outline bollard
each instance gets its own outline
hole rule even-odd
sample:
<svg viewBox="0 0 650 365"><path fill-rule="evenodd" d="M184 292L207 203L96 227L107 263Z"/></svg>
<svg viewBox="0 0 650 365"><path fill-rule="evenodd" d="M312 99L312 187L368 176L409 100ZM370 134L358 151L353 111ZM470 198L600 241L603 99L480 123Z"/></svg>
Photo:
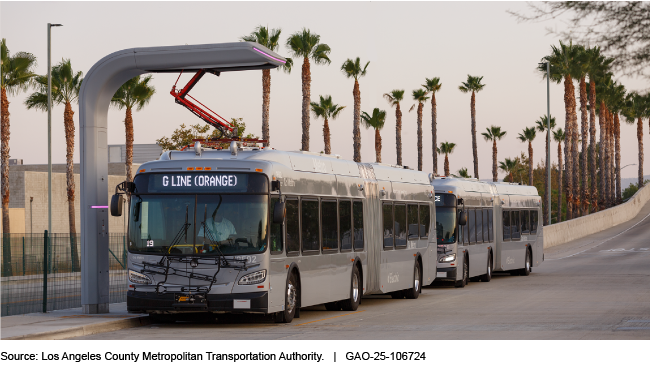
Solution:
<svg viewBox="0 0 650 365"><path fill-rule="evenodd" d="M48 231L45 229L44 233L43 264L43 313L47 313L47 287L48 265Z"/></svg>

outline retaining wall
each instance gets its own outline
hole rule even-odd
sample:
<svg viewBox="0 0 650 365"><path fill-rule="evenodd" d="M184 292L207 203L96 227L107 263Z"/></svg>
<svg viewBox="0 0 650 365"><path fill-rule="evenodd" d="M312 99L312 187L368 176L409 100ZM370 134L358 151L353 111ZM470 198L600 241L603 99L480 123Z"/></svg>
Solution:
<svg viewBox="0 0 650 365"><path fill-rule="evenodd" d="M604 230L633 219L650 199L650 184L641 189L631 198L626 202L622 204L599 212L575 219L543 227L544 244L544 248L548 248L566 243Z"/></svg>

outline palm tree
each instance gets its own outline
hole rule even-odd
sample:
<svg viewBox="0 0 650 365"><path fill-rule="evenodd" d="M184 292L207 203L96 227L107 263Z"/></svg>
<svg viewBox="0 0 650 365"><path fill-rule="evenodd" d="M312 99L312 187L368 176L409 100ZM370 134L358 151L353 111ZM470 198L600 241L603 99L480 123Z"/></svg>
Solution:
<svg viewBox="0 0 650 365"><path fill-rule="evenodd" d="M287 40L286 45L291 52L293 57L298 58L303 58L302 73L302 151L309 151L309 138L310 116L309 112L310 104L311 73L310 68L310 58L317 64L330 64L331 62L328 56L331 50L327 44L320 43L320 36L303 27L303 29L291 35Z"/></svg>
<svg viewBox="0 0 650 365"><path fill-rule="evenodd" d="M484 89L485 84L481 84L483 77L473 76L468 75L467 81L462 83L459 87L459 90L464 93L471 92L471 124L472 144L474 163L474 174L475 178L479 179L478 166L478 156L477 152L476 131L476 121L475 98L475 93L476 93Z"/></svg>
<svg viewBox="0 0 650 365"><path fill-rule="evenodd" d="M600 139L599 158L600 162L599 177L599 205L603 207L608 207L608 197L609 193L608 180L609 176L608 171L609 163L609 134L608 130L609 124L609 114L606 103L608 99L608 95L614 83L611 74L607 74L603 80L597 86L597 93L596 97L597 101L596 105L598 108L599 113L598 115L600 131Z"/></svg>
<svg viewBox="0 0 650 365"><path fill-rule="evenodd" d="M492 125L490 128L486 128L487 132L481 133L485 141L493 141L493 148L492 159L493 163L492 168L493 182L498 182L497 159L497 140L501 140L507 133L506 131L501 131L501 127Z"/></svg>
<svg viewBox="0 0 650 365"><path fill-rule="evenodd" d="M643 140L643 129L642 118L650 116L650 95L642 96L635 92L634 92L627 95L625 107L623 114L624 114L627 123L632 124L637 123L638 155L638 184L639 190L644 184L643 165L644 161Z"/></svg>
<svg viewBox="0 0 650 365"><path fill-rule="evenodd" d="M0 130L1 142L1 173L2 221L3 233L7 234L11 233L9 215L9 201L10 195L9 184L10 122L9 103L7 95L15 95L22 91L26 91L31 84L32 80L35 75L33 70L36 65L36 58L33 54L25 52L19 52L11 56L4 37L0 43L0 59L1 75L0 79L1 97L1 126ZM5 243L3 238L3 266L7 268L6 275L12 275L11 264L11 254L10 243Z"/></svg>
<svg viewBox="0 0 650 365"><path fill-rule="evenodd" d="M529 186L533 186L533 153L532 142L536 136L536 129L533 127L526 127L523 131L524 132L519 134L517 138L522 142L528 142L529 166L529 170L528 174L529 180Z"/></svg>
<svg viewBox="0 0 650 365"><path fill-rule="evenodd" d="M135 107L137 111L142 110L150 101L156 90L150 83L153 77L149 75L141 79L140 76L136 76L125 83L118 89L111 100L111 104L120 110L126 108L125 122L126 140L126 181L132 181L132 172L133 146L134 137L133 126L132 109Z"/></svg>
<svg viewBox="0 0 650 365"><path fill-rule="evenodd" d="M75 270L80 270L79 255L75 241L76 234L75 203L75 184L73 158L74 152L75 130L73 117L74 113L71 103L77 101L81 84L83 80L83 73L79 71L75 73L72 68L70 60L68 58L52 68L51 74L52 90L52 104L64 104L64 124L66 139L66 170L67 192L68 208L69 230L71 242L71 251L73 258L73 263ZM43 111L48 111L48 80L47 75L34 77L38 90L30 95L25 102L27 109L35 109Z"/></svg>
<svg viewBox="0 0 650 365"><path fill-rule="evenodd" d="M431 93L432 117L432 123L431 127L432 131L432 141L433 167L433 171L434 175L438 173L437 154L437 148L434 146L437 146L437 107L435 94L441 89L440 77L435 77L430 79L426 78L426 82L422 85L427 92Z"/></svg>
<svg viewBox="0 0 650 365"><path fill-rule="evenodd" d="M620 170L621 166L620 141L620 121L619 116L625 107L626 91L624 85L617 84L615 88L612 91L611 109L613 114L615 146L615 175L616 183L615 200L616 204L620 204L622 200L621 181L621 175Z"/></svg>
<svg viewBox="0 0 650 365"><path fill-rule="evenodd" d="M396 139L397 161L397 165L403 165L402 160L402 143L401 139L402 121L402 113L400 107L400 103L403 99L405 90L401 90L395 89L390 92L383 95L385 99L389 102L391 106L396 106Z"/></svg>
<svg viewBox="0 0 650 365"><path fill-rule="evenodd" d="M330 119L334 120L338 117L340 113L346 106L340 106L332 103L332 97L328 95L324 97L321 94L319 103L311 102L311 108L313 113L316 118L320 117L324 119L323 131L325 151L326 154L331 154L330 131L328 121Z"/></svg>
<svg viewBox="0 0 650 365"><path fill-rule="evenodd" d="M537 130L541 133L546 131L546 136L545 143L546 153L544 159L548 159L549 153L547 140L549 139L549 135L555 128L556 121L554 117L550 117L550 130L548 122L549 121L548 116L543 115L545 116L541 116L539 120L535 122ZM548 185L548 179L544 177L544 185L545 195L543 207L543 211L544 225L550 224L550 208L547 203L549 200L550 188ZM548 162L547 160L547 165L550 166L550 158ZM547 176L547 172L545 168L545 176Z"/></svg>
<svg viewBox="0 0 650 365"><path fill-rule="evenodd" d="M452 173L452 176L462 178L471 178L471 176L469 175L466 167L460 168L457 172L458 175L453 175Z"/></svg>
<svg viewBox="0 0 650 365"><path fill-rule="evenodd" d="M418 143L417 141L418 155L418 171L422 171L423 165L422 127L422 117L423 103L429 98L426 91L422 89L418 89L412 91L413 100L417 102L409 110L409 112L413 110L417 104L417 127L418 125L417 133ZM448 175L447 171L446 173L447 177Z"/></svg>
<svg viewBox="0 0 650 365"><path fill-rule="evenodd" d="M440 153L446 154L445 155L444 168L445 176L450 176L450 169L449 164L448 155L452 153L456 145L455 143L447 142L442 142L440 146Z"/></svg>
<svg viewBox="0 0 650 365"><path fill-rule="evenodd" d="M518 158L511 159L509 158L505 158L505 160L500 162L499 161L499 165L500 169L508 174L509 182L513 184L514 180L513 173L517 171L517 166L519 162Z"/></svg>
<svg viewBox="0 0 650 365"><path fill-rule="evenodd" d="M559 84L564 79L565 129L566 136L565 141L567 181L567 219L573 219L573 204L576 198L572 191L574 184L574 167L577 163L578 156L577 145L577 126L575 129L573 124L577 125L577 120L575 96L575 90L572 76L575 72L576 64L580 49L571 42L565 44L560 41L560 47L551 46L551 55L543 57L542 61L550 63L550 76L551 80ZM537 70L542 72L545 79L546 75L546 65L540 65Z"/></svg>
<svg viewBox="0 0 650 365"><path fill-rule="evenodd" d="M578 178L574 179L574 191L577 195L578 199L581 204L577 208L577 215L584 215L588 213L587 197L586 198L587 190L587 150L588 116L587 105L588 101L587 94L586 79L589 65L587 61L588 55L587 49L581 45L577 45L578 53L574 65L575 70L574 77L579 78L579 90L581 118L581 131L580 135L582 144L581 149L582 153L579 156L579 171Z"/></svg>
<svg viewBox="0 0 650 365"><path fill-rule="evenodd" d="M267 48L272 51L276 51L279 46L279 38L281 33L281 29L273 29L269 32L269 28L260 25L249 35L241 37L241 40L247 42L255 42ZM262 73L263 99L262 112L262 139L268 141L264 143L265 147L270 145L269 115L270 103L271 74L269 69L264 69ZM285 72L290 73L293 62L291 58L287 58L285 64L281 67Z"/></svg>
<svg viewBox="0 0 650 365"><path fill-rule="evenodd" d="M382 145L381 140L380 131L383 127L385 122L386 112L378 108L374 108L371 116L365 112L362 113L361 118L366 129L370 128L374 128L375 132L375 140L376 162L381 164L381 153Z"/></svg>
<svg viewBox="0 0 650 365"><path fill-rule="evenodd" d="M557 221L558 223L562 221L562 192L563 188L562 181L562 170L563 172L562 163L562 143L565 139L565 135L561 127L557 129L559 130L553 131L553 138L558 144L558 205L557 203L558 209L558 213L557 217L558 217Z"/></svg>
<svg viewBox="0 0 650 365"><path fill-rule="evenodd" d="M361 162L361 145L360 122L360 106L361 100L358 79L359 78L366 75L366 71L369 64L368 61L362 69L360 58L358 57L354 60L348 59L342 64L341 69L347 78L354 78L354 82L353 95L354 99L353 126L353 137L354 157L354 161Z"/></svg>

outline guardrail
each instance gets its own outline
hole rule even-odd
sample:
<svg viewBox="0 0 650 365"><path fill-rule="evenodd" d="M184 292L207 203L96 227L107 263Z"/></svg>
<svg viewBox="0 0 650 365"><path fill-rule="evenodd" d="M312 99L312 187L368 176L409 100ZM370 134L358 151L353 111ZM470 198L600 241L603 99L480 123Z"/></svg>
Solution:
<svg viewBox="0 0 650 365"><path fill-rule="evenodd" d="M641 189L631 198L627 202L605 210L585 216L567 221L550 225L543 228L544 242L544 248L548 248L560 245L604 230L633 219L640 211L643 206L650 200L650 183Z"/></svg>

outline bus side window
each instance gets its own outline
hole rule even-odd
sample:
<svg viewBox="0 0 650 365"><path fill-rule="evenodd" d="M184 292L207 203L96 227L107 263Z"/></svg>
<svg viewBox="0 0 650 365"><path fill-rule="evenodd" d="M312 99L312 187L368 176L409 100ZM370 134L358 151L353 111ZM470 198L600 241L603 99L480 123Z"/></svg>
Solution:
<svg viewBox="0 0 650 365"><path fill-rule="evenodd" d="M463 241L462 241L465 246L469 244L469 221L463 226L462 227L463 237ZM466 219L469 219L469 215L470 211L469 209L466 209L465 212L468 218Z"/></svg>
<svg viewBox="0 0 650 365"><path fill-rule="evenodd" d="M271 245L271 254L278 254L282 253L283 249L283 224L275 224L271 223L271 235L270 239ZM271 203L270 207L271 207L270 211L273 212L273 208L279 200L278 198L271 198Z"/></svg>
<svg viewBox="0 0 650 365"><path fill-rule="evenodd" d="M482 210L481 208L477 208L475 213L476 215L476 225L477 243L483 243L483 227Z"/></svg>
<svg viewBox="0 0 650 365"><path fill-rule="evenodd" d="M407 207L408 231L408 240L418 239L419 236L418 231L418 221L419 223L418 214L418 206L410 203Z"/></svg>
<svg viewBox="0 0 650 365"><path fill-rule="evenodd" d="M321 201L322 235L322 246L323 250L338 250L338 236L339 238L337 219L337 201Z"/></svg>
<svg viewBox="0 0 650 365"><path fill-rule="evenodd" d="M468 217L469 235L469 243L471 244L475 244L476 242L476 227L475 210L473 209L468 209Z"/></svg>
<svg viewBox="0 0 650 365"><path fill-rule="evenodd" d="M513 240L517 240L521 238L520 216L520 211L516 210L518 211L512 211L511 218L511 237Z"/></svg>
<svg viewBox="0 0 650 365"><path fill-rule="evenodd" d="M340 200L339 203L339 219L340 233L341 251L348 250L352 250L352 215L351 217L352 206L351 201L347 200Z"/></svg>
<svg viewBox="0 0 650 365"><path fill-rule="evenodd" d="M488 216L488 211L489 209L484 208L483 210L482 208L483 222L483 241L486 242L491 242L489 231L490 231L490 228Z"/></svg>
<svg viewBox="0 0 650 365"><path fill-rule="evenodd" d="M521 218L522 218L521 223L521 233L524 234L529 234L530 232L530 224L529 217L530 219L529 213L531 212L527 210L523 210Z"/></svg>
<svg viewBox="0 0 650 365"><path fill-rule="evenodd" d="M511 239L511 235L510 230L511 229L510 224L510 211L508 210L503 210L503 241L508 241Z"/></svg>
<svg viewBox="0 0 650 365"><path fill-rule="evenodd" d="M393 232L394 228L393 211L393 207L392 203L384 203L382 209L383 231L383 245L384 249L393 249Z"/></svg>
<svg viewBox="0 0 650 365"><path fill-rule="evenodd" d="M364 248L364 237L363 214L363 202L359 201L353 201L353 218L354 240L354 251L362 251Z"/></svg>
<svg viewBox="0 0 650 365"><path fill-rule="evenodd" d="M394 221L395 227L394 231L395 239L395 247L399 247L402 248L406 247L407 243L406 218L406 205L402 204L395 204L394 209Z"/></svg>
<svg viewBox="0 0 650 365"><path fill-rule="evenodd" d="M301 199L301 234L302 248L303 252L308 251L320 251L319 236L319 204L318 200L311 200Z"/></svg>
<svg viewBox="0 0 650 365"><path fill-rule="evenodd" d="M491 208L487 210L487 217L489 233L489 241L492 242L493 242L494 238L493 225L493 211Z"/></svg>
<svg viewBox="0 0 650 365"><path fill-rule="evenodd" d="M429 205L421 204L423 205L419 205L419 216L420 238L427 239L429 234L430 226L430 220L431 218Z"/></svg>
<svg viewBox="0 0 650 365"><path fill-rule="evenodd" d="M536 210L530 212L531 216L530 218L531 226L530 232L531 234L535 234L537 233L538 221L538 211Z"/></svg>
<svg viewBox="0 0 650 365"><path fill-rule="evenodd" d="M286 237L287 253L299 253L300 249L299 228L299 201L296 199L287 199L285 204L286 210Z"/></svg>

